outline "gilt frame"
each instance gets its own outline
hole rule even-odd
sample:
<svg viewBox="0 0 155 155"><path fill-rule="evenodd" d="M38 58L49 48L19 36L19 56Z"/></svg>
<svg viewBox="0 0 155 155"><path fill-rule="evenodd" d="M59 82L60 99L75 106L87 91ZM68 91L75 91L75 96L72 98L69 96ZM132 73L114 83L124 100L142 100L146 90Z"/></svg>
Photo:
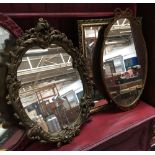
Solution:
<svg viewBox="0 0 155 155"><path fill-rule="evenodd" d="M147 59L147 50L146 46L142 32L141 18L137 17L135 17L130 9L122 10L120 8L116 8L118 9L115 9L114 14L115 15L112 21L111 21L107 27L103 27L101 28L99 33L98 38L94 52L97 52L98 50L98 54L94 55L94 59L93 57L94 62L93 67L94 65L93 73L95 76L95 81L97 86L102 93L105 94L106 97L110 104L115 105L122 110L124 110L125 111L135 107L136 106L138 102L137 102L140 97L142 93L146 82L147 74L147 68L148 64ZM143 86L141 91L137 97L132 103L125 106L120 105L120 104L115 102L111 97L110 94L107 89L104 78L104 72L102 68L103 58L103 52L102 52L105 46L105 44L106 38L109 32L112 25L120 18L126 18L130 21L133 37L134 43L135 41L135 46L136 52L138 56L141 56L140 63L142 67L144 73L145 73L143 77Z"/></svg>
<svg viewBox="0 0 155 155"><path fill-rule="evenodd" d="M89 117L91 107L93 106L92 98L93 96L93 86L91 81L88 76L88 71L86 67L86 60L83 56L78 50L77 48L74 48L72 41L68 39L66 35L58 30L56 30L52 27L50 27L47 21L42 18L40 18L35 28L31 28L30 30L26 30L24 34L17 40L16 45L9 53L8 72L6 80L6 83L8 91L7 99L7 103L13 105L15 113L14 114L17 118L19 120L19 124L23 126L26 130L27 135L30 139L37 140L42 142L46 142L57 143L58 148L63 144L69 142L75 135L79 134L81 125L87 121ZM55 134L45 132L34 122L29 118L24 109L21 102L19 95L19 89L21 86L21 82L17 78L17 70L22 60L23 55L25 54L27 50L34 46L37 46L44 49L48 47L51 44L56 44L60 46L72 57L73 61L73 68L77 69L80 75L83 84L84 94L81 100L80 105L80 113L76 121L66 127L61 131Z"/></svg>

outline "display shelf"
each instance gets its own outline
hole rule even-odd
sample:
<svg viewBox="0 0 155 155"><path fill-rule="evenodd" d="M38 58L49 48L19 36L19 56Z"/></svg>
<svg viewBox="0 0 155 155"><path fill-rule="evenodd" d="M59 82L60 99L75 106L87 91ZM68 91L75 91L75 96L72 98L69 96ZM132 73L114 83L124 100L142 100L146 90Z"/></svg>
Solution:
<svg viewBox="0 0 155 155"><path fill-rule="evenodd" d="M66 151L89 150L107 150L105 151L114 150L151 150L151 142L153 131L153 125L155 121L155 110L152 106L148 105L142 101L138 101L139 103L135 108L129 111L124 112L118 111L112 112L101 112L91 116L91 120L85 125L81 128L80 134L73 139L69 144L66 144L58 148L52 144L46 143L47 144L31 141L26 138L22 141L26 144L24 149L22 142L17 146L12 149L15 150L25 150L29 151L33 150L43 151L47 150L54 151Z"/></svg>

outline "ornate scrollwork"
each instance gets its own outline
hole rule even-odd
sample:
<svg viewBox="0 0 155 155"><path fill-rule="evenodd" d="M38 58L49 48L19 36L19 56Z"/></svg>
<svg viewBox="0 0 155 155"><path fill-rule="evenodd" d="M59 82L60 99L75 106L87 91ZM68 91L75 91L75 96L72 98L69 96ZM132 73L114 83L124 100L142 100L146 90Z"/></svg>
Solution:
<svg viewBox="0 0 155 155"><path fill-rule="evenodd" d="M4 37L2 40L4 39L4 47L0 53L0 59L1 57L0 66L1 78L1 84L0 103L1 104L0 108L0 112L2 119L0 123L1 124L3 128L8 128L12 126L17 125L17 121L13 116L12 106L6 104L7 96L5 99L6 93L5 79L6 77L7 68L5 64L5 63L7 60L9 54L8 52L14 45L16 37L17 38L22 35L23 32L21 28L10 18L7 15L0 13L0 26L9 34L8 38Z"/></svg>
<svg viewBox="0 0 155 155"><path fill-rule="evenodd" d="M115 17L119 18L120 16L122 19L122 16L126 16L131 17L133 16L133 14L132 10L128 8L124 10L119 9L121 8L116 8L114 11L114 13Z"/></svg>
<svg viewBox="0 0 155 155"><path fill-rule="evenodd" d="M73 137L79 133L81 124L88 120L90 108L92 107L92 97L93 92L92 83L88 76L88 72L86 66L86 60L83 56L78 50L77 48L74 48L72 41L68 39L66 35L58 30L53 29L55 28L50 27L47 21L41 18L38 23L36 27L26 31L25 32L22 37L20 37L17 41L16 47L9 53L8 73L7 76L6 81L8 92L7 99L7 103L13 105L17 117L20 121L19 124L25 127L27 131L28 138L46 142L56 142L59 147L62 144L70 141ZM44 131L35 123L29 118L24 109L21 102L19 95L19 89L21 85L20 81L18 81L17 76L17 70L22 60L23 55L25 54L27 50L34 46L38 46L42 48L47 48L52 44L56 44L60 46L72 57L73 61L73 67L77 68L81 78L83 85L84 90L84 94L80 104L80 113L76 121L70 125L66 126L63 130L55 134L48 133Z"/></svg>

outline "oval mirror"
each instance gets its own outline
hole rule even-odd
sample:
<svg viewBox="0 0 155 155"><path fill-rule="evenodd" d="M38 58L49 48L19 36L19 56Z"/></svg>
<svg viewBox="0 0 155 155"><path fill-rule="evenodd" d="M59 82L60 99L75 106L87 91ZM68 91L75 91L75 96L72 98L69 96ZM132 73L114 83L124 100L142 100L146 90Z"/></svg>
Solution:
<svg viewBox="0 0 155 155"><path fill-rule="evenodd" d="M8 66L8 73L6 82L8 90L8 102L14 107L17 118L20 120L20 125L24 126L27 132L27 136L31 139L47 142L55 142L58 146L71 140L71 138L78 134L80 130L80 126L87 121L90 111L93 105L92 99L93 95L93 85L88 75L88 71L86 67L86 61L81 53L77 49L73 47L73 43L67 38L65 34L50 27L46 20L40 18L36 27L26 31L22 37L17 40L17 44L10 53L10 63Z"/></svg>
<svg viewBox="0 0 155 155"><path fill-rule="evenodd" d="M130 108L135 105L141 94L144 87L147 71L147 54L144 40L142 35L140 21L129 15L124 15L126 14L120 15L119 13L119 17L116 17L112 23L105 29L101 28L99 36L98 44L101 43L100 47L95 47L99 49L101 56L101 63L100 68L101 74L101 78L103 85L103 93L105 93L108 100L113 102L122 109L126 110Z"/></svg>
<svg viewBox="0 0 155 155"><path fill-rule="evenodd" d="M73 69L72 61L72 57L68 54L66 52L62 47L55 45L57 44L51 44L50 48L44 49L37 47L32 48L27 51L23 57L20 65L17 72L17 77L21 82L22 86L19 91L20 100L27 114L32 121L36 122L41 128L47 132L55 133L61 131L66 126L71 124L77 119L80 112L80 107L79 103L83 94L83 87L80 76L77 69Z"/></svg>

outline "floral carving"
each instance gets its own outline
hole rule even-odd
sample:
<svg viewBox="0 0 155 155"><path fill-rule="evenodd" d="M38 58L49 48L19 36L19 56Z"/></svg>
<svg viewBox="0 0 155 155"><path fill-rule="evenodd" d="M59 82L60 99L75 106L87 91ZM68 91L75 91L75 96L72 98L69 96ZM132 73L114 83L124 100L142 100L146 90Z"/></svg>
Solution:
<svg viewBox="0 0 155 155"><path fill-rule="evenodd" d="M38 23L36 27L26 31L17 41L16 46L11 52L10 50L9 57L8 72L6 80L8 92L7 98L8 104L12 104L14 108L16 117L20 120L19 124L25 127L27 131L27 135L30 139L34 139L43 142L56 142L59 147L64 143L69 142L74 136L78 134L80 130L80 126L88 119L90 109L93 105L92 101L93 91L92 83L88 76L88 72L86 66L86 61L82 54L78 50L77 48L74 48L72 41L68 39L66 35L58 30L53 29L55 28L50 27L47 21L41 18ZM73 61L73 67L77 68L81 78L83 85L84 91L84 95L81 100L80 107L80 113L76 121L70 125L64 128L60 133L54 134L48 133L44 131L35 123L29 118L24 109L21 102L19 95L19 89L21 85L20 81L18 81L17 76L17 70L22 60L23 55L25 54L27 50L34 46L38 46L42 48L47 48L52 44L56 44L61 47L72 57Z"/></svg>

